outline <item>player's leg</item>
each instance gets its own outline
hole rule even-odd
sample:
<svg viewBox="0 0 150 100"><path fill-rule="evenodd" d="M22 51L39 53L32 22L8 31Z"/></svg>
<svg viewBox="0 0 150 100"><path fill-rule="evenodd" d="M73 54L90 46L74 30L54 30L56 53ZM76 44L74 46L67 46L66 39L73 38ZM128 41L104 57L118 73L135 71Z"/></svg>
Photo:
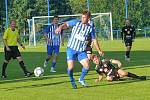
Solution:
<svg viewBox="0 0 150 100"><path fill-rule="evenodd" d="M84 86L86 87L87 85L84 80L84 78L88 72L89 70L89 58L88 60L86 52L83 52L78 54L78 59L79 61L82 65L83 66L81 76L80 74L79 83L80 83Z"/></svg>
<svg viewBox="0 0 150 100"><path fill-rule="evenodd" d="M119 68L118 73L120 76L121 77L131 77L137 79L146 80L146 77L144 76L139 76L135 74L128 72L125 71L121 69L120 70Z"/></svg>
<svg viewBox="0 0 150 100"><path fill-rule="evenodd" d="M14 47L12 51L13 51L13 59L17 59L19 63L19 64L22 69L24 73L25 77L28 77L32 75L34 73L29 72L26 67L24 63L23 59L19 50L18 47Z"/></svg>
<svg viewBox="0 0 150 100"><path fill-rule="evenodd" d="M7 51L6 48L7 47L4 47L5 57L5 59L2 66L2 74L1 78L6 78L7 77L6 74L6 69L8 64L11 59L12 55L11 51ZM10 47L10 49L11 49L11 48Z"/></svg>
<svg viewBox="0 0 150 100"><path fill-rule="evenodd" d="M92 48L91 47L87 47L86 50L88 59L90 60L92 56Z"/></svg>
<svg viewBox="0 0 150 100"><path fill-rule="evenodd" d="M9 62L9 60L4 60L2 67L2 73L1 78L6 78L7 77L6 74L6 69Z"/></svg>
<svg viewBox="0 0 150 100"><path fill-rule="evenodd" d="M47 55L48 55L44 62L43 66L46 67L47 67L48 62L51 58L53 50L53 46L49 45L47 45Z"/></svg>
<svg viewBox="0 0 150 100"><path fill-rule="evenodd" d="M73 88L76 89L77 87L76 83L75 85L75 80L73 76L74 60L75 62L76 58L75 53L72 49L68 48L67 49L67 57L68 71L67 69L69 77Z"/></svg>
<svg viewBox="0 0 150 100"><path fill-rule="evenodd" d="M132 45L132 41L130 40L126 40L125 45L126 45L126 49L125 60L130 61L130 53Z"/></svg>
<svg viewBox="0 0 150 100"><path fill-rule="evenodd" d="M56 67L57 57L59 53L59 46L54 46L54 53L52 63L50 72L56 72L56 69L55 71Z"/></svg>

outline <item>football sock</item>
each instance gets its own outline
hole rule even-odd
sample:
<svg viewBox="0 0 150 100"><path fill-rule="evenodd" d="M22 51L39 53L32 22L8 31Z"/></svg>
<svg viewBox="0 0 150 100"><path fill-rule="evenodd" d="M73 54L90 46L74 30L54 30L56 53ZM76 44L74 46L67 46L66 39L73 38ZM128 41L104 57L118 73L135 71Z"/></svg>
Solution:
<svg viewBox="0 0 150 100"><path fill-rule="evenodd" d="M55 68L56 62L57 61L53 61L51 67Z"/></svg>
<svg viewBox="0 0 150 100"><path fill-rule="evenodd" d="M26 66L25 66L23 61L21 61L19 62L20 66L26 75L27 71Z"/></svg>
<svg viewBox="0 0 150 100"><path fill-rule="evenodd" d="M129 72L128 71L128 75L126 76L134 78L138 78L140 77L136 75Z"/></svg>
<svg viewBox="0 0 150 100"><path fill-rule="evenodd" d="M128 55L130 55L130 51L126 51L126 57L129 58L131 57Z"/></svg>
<svg viewBox="0 0 150 100"><path fill-rule="evenodd" d="M6 75L5 74L5 73L8 63L4 62L2 68L2 76Z"/></svg>
<svg viewBox="0 0 150 100"><path fill-rule="evenodd" d="M73 70L69 70L68 68L68 74L71 82L74 82L73 74Z"/></svg>
<svg viewBox="0 0 150 100"><path fill-rule="evenodd" d="M81 76L80 77L80 81L83 81L85 76L88 72L89 69L87 69L83 67L82 70Z"/></svg>

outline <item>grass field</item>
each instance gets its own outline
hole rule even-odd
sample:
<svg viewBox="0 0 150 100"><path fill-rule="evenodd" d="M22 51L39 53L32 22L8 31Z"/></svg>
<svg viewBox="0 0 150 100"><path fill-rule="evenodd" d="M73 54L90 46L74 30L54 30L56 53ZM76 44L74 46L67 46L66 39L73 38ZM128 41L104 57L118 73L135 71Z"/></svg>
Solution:
<svg viewBox="0 0 150 100"><path fill-rule="evenodd" d="M67 66L66 61L66 55L65 51L66 47L61 47L61 52L59 56L57 67L57 73L49 73L50 67L45 68L45 75L40 78L32 77L28 78L24 78L21 68L16 60L12 60L8 66L7 70L8 78L4 80L0 79L0 100L150 100L150 44L150 38L136 39L133 45L131 56L131 62L124 62L124 52L125 48L123 44L122 44L120 40L108 41L99 41L105 53L105 57L118 59L122 61L123 65L123 69L130 72L135 73L139 75L146 75L148 79L145 81L132 80L128 78L124 78L122 81L108 82L104 80L98 84L94 82L97 76L94 70L94 66L91 62L91 69L85 79L89 86L88 88L84 88L79 84L77 82L78 88L77 90L72 89L68 76L66 73ZM32 70L38 66L43 66L43 62L46 55L46 46L39 46L37 47L28 47L24 50L20 49L25 62L28 67L28 69ZM81 65L78 63L76 63L75 68L75 79L78 80L81 70ZM3 49L0 47L0 65L1 67L3 62L4 56ZM50 61L49 64L50 66Z"/></svg>

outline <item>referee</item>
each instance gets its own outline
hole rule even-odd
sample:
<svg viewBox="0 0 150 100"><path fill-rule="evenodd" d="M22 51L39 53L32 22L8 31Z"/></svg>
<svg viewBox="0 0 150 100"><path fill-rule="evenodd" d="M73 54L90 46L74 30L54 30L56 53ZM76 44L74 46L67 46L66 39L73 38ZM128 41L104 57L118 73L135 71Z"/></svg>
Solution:
<svg viewBox="0 0 150 100"><path fill-rule="evenodd" d="M126 47L125 60L130 61L130 53L132 45L133 40L134 41L136 33L135 34L135 29L133 25L132 26L129 19L126 19L125 22L126 25L122 28L121 36L123 41L124 42Z"/></svg>
<svg viewBox="0 0 150 100"><path fill-rule="evenodd" d="M21 44L20 39L20 37L18 29L16 28L16 24L15 20L12 20L11 23L10 28L7 29L4 33L3 38L4 46L5 58L2 68L2 74L1 78L5 78L7 77L6 73L6 69L8 64L11 59L11 58L16 59L17 59L20 65L20 66L22 69L24 73L25 77L28 77L32 75L34 73L32 73L28 71L27 70L25 65L23 61L23 58L22 58L18 48L17 43L24 49L26 48L22 45L24 44Z"/></svg>

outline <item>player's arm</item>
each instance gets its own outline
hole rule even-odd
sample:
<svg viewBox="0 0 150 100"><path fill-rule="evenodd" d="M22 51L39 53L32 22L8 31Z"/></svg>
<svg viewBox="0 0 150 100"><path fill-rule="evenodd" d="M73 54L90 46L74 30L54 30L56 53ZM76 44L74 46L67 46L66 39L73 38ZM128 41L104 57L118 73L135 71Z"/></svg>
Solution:
<svg viewBox="0 0 150 100"><path fill-rule="evenodd" d="M100 56L103 56L104 54L101 49L97 39L92 39L92 43L93 41L92 45L94 45L94 46L98 52Z"/></svg>
<svg viewBox="0 0 150 100"><path fill-rule="evenodd" d="M77 19L73 20L72 20L64 23L58 27L55 31L55 33L61 32L63 29L67 29L67 28L75 26L78 21L79 23L79 20Z"/></svg>
<svg viewBox="0 0 150 100"><path fill-rule="evenodd" d="M7 35L8 30L7 29L4 33L3 37L3 41L4 45L5 46L7 51L11 51L9 47L8 48L7 39L8 36Z"/></svg>
<svg viewBox="0 0 150 100"><path fill-rule="evenodd" d="M94 46L98 52L100 56L103 56L104 54L101 49L97 39L96 39L94 27L93 29L92 27L91 34L90 33L92 40L92 45L94 45Z"/></svg>
<svg viewBox="0 0 150 100"><path fill-rule="evenodd" d="M63 30L62 30L60 35L61 39L61 45L64 46L64 41Z"/></svg>
<svg viewBox="0 0 150 100"><path fill-rule="evenodd" d="M110 62L113 64L116 64L120 69L122 66L121 62L119 60L111 59L110 58Z"/></svg>
<svg viewBox="0 0 150 100"><path fill-rule="evenodd" d="M135 28L133 25L133 32L132 41L134 41L136 35Z"/></svg>
<svg viewBox="0 0 150 100"><path fill-rule="evenodd" d="M25 49L25 46L22 44L19 33L17 36L17 41L20 46L24 49Z"/></svg>
<svg viewBox="0 0 150 100"><path fill-rule="evenodd" d="M121 31L121 36L123 42L124 40L124 26Z"/></svg>
<svg viewBox="0 0 150 100"><path fill-rule="evenodd" d="M51 26L50 24L45 30L44 28L43 34L44 32L44 37L46 44L48 41L48 43L52 42L48 39L48 33L50 32L50 28Z"/></svg>
<svg viewBox="0 0 150 100"><path fill-rule="evenodd" d="M98 73L98 78L96 80L95 78L95 82L100 82L103 78L103 74L102 73Z"/></svg>

